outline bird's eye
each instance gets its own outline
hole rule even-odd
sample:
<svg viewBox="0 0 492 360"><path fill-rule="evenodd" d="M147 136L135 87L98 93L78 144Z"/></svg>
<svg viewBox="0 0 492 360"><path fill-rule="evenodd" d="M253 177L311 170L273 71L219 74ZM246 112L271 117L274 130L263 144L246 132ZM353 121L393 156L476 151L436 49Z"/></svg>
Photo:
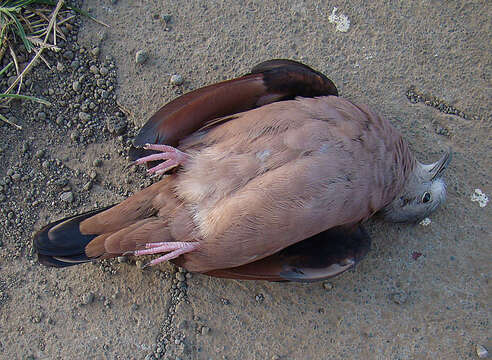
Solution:
<svg viewBox="0 0 492 360"><path fill-rule="evenodd" d="M429 192L425 192L422 198L422 202L425 203L429 202L431 199L431 194Z"/></svg>

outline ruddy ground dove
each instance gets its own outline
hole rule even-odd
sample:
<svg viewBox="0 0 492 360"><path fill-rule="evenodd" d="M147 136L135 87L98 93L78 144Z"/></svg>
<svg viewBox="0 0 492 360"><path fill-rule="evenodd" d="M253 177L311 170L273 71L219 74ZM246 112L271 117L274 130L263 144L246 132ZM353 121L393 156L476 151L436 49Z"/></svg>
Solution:
<svg viewBox="0 0 492 360"><path fill-rule="evenodd" d="M450 160L450 152L432 165L423 165L415 159L402 135L387 121L366 106L358 105L340 97L334 84L322 74L302 64L288 60L271 60L258 65L248 75L199 89L182 96L162 107L143 127L130 154L137 164L150 163L149 173L165 174L161 180L114 206L67 218L45 226L35 235L34 244L41 263L49 266L62 267L130 253L134 255L161 254L150 265L169 260L191 271L227 278L304 281L320 280L340 273L354 266L369 250L370 238L361 225L368 218L379 213L384 219L395 222L415 222L427 216L445 200L445 184L441 176Z"/></svg>

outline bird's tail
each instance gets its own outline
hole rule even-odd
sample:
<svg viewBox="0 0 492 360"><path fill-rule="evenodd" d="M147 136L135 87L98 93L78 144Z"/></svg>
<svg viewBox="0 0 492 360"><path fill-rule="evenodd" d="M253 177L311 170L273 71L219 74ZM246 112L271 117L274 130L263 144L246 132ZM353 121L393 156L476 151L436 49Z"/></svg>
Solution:
<svg viewBox="0 0 492 360"><path fill-rule="evenodd" d="M65 218L49 224L38 231L34 237L33 244L34 248L38 255L39 262L46 266L55 267L65 267L80 264L93 260L87 256L85 251L86 245L98 235L85 235L80 232L79 226L81 222L90 217L110 208L108 207L100 209L91 211L81 214Z"/></svg>

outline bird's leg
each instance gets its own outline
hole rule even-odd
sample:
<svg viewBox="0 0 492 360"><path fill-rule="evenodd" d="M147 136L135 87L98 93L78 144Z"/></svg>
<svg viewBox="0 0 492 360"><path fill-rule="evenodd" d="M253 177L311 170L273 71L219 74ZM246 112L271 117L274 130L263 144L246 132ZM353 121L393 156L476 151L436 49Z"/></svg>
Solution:
<svg viewBox="0 0 492 360"><path fill-rule="evenodd" d="M157 243L148 243L144 245L146 249L134 251L132 255L138 256L142 255L159 254L165 252L169 253L158 258L151 261L148 265L153 265L176 258L181 255L190 252L194 250L198 247L199 243L197 242L161 242Z"/></svg>
<svg viewBox="0 0 492 360"><path fill-rule="evenodd" d="M149 169L148 170L149 173L158 175L162 174L166 172L172 168L177 166L182 165L189 159L189 155L171 146L166 145L154 144L146 144L143 149L151 150L160 151L161 153L154 154L137 159L133 164L143 164L152 161L161 160L165 161L156 166Z"/></svg>

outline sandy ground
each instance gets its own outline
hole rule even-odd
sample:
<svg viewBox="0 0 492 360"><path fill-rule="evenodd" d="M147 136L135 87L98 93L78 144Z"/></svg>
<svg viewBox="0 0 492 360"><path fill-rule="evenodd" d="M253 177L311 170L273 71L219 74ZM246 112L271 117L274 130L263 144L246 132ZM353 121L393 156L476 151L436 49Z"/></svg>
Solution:
<svg viewBox="0 0 492 360"><path fill-rule="evenodd" d="M100 48L93 62L110 66L117 101L127 113L128 131L120 137L96 130L109 117L123 115L114 102L102 103L93 111L93 133L78 126L78 119L65 119L58 124L56 112L48 109L46 122L41 122L38 107L18 109L17 121L24 126L23 132L6 125L1 126L0 177L2 182L0 207L0 357L6 359L476 359L475 344L491 348L491 205L482 208L470 199L476 187L491 195L491 21L492 7L488 1L420 1L416 2L316 1L179 2L90 0L83 4L98 18L111 26L107 29L84 18L77 44L87 49ZM245 282L215 279L196 274L186 276L169 265L142 271L131 263L108 262L102 265L88 264L63 270L47 269L37 264L30 251L31 232L53 219L119 201L148 181L141 172L124 174L125 150L132 135L162 104L191 89L246 73L255 63L272 58L289 58L302 61L330 76L343 96L360 103L366 103L391 120L403 132L422 161L432 162L449 146L455 153L447 173L448 203L431 217L431 225L394 225L373 221L368 226L373 238L373 250L357 268L324 284ZM406 95L411 87L442 105L460 110L461 116L446 114L435 107L409 101ZM55 94L45 93L61 109L73 102L85 102L82 95L62 104L57 101L56 75L39 65L37 77L54 85ZM347 32L341 32L328 20L334 6L351 21ZM135 65L135 54L139 49L148 52L147 63ZM185 84L177 87L169 84L171 74L182 74ZM74 202L60 200L61 192L72 192ZM67 177L70 183L54 186L59 177ZM78 128L86 140L71 135ZM412 257L413 252L423 253L417 260ZM34 87L31 92L46 93ZM15 173L23 175L17 183ZM90 181L93 188L83 188Z"/></svg>

